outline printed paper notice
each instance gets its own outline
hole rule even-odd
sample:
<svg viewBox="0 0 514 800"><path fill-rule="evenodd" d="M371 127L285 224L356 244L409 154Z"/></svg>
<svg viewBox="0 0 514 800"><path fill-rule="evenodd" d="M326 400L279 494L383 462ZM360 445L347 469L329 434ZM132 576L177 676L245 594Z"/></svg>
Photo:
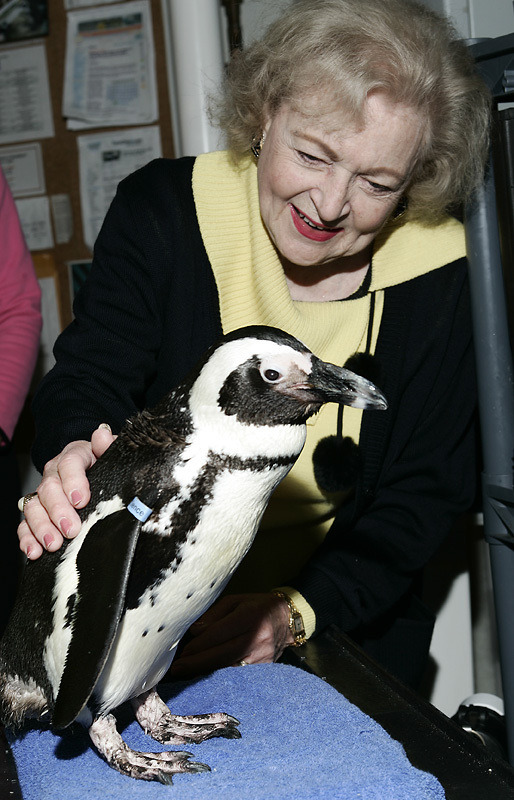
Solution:
<svg viewBox="0 0 514 800"><path fill-rule="evenodd" d="M43 43L30 46L0 49L0 144L54 137L54 129L45 49Z"/></svg>
<svg viewBox="0 0 514 800"><path fill-rule="evenodd" d="M54 243L51 225L49 204L48 197L44 196L45 197L21 199L15 201L22 228L27 245L31 251L50 249L54 247Z"/></svg>
<svg viewBox="0 0 514 800"><path fill-rule="evenodd" d="M0 147L0 165L9 184L12 193L14 197L44 194L46 190L41 146L39 142Z"/></svg>
<svg viewBox="0 0 514 800"><path fill-rule="evenodd" d="M78 137L80 185L80 190L84 239L87 246L92 249L103 220L116 191L118 183L129 174L150 161L162 155L159 126L150 126L105 134L91 134Z"/></svg>
<svg viewBox="0 0 514 800"><path fill-rule="evenodd" d="M69 12L68 16L63 113L65 117L103 126L109 125L144 124L155 122L158 117L155 59L150 6L148 0L138 0L113 6Z"/></svg>
<svg viewBox="0 0 514 800"><path fill-rule="evenodd" d="M50 201L55 234L56 243L61 244L69 242L73 234L73 219L71 201L69 194L55 194L50 197Z"/></svg>

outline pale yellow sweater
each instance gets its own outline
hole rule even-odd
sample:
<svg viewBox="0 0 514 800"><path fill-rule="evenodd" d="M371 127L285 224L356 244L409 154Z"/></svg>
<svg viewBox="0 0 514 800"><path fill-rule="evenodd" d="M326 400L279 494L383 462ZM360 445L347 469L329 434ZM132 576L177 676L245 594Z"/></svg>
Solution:
<svg viewBox="0 0 514 800"><path fill-rule="evenodd" d="M322 359L342 366L353 352L364 351L370 314L370 293L375 292L376 301L371 347L374 352L380 324L385 288L409 280L460 258L465 252L463 229L459 222L449 218L435 228L413 223L392 223L378 235L374 249L370 291L363 297L334 302L296 302L291 300L279 258L262 222L259 210L256 166L250 159L237 169L225 152L217 152L198 156L193 173L193 190L200 230L218 288L222 327L225 332L250 324L269 325L284 329L302 341ZM342 495L331 495L319 489L313 475L312 454L319 439L336 433L337 405L330 404L309 421L306 445L295 466L273 495L254 545L229 587L231 591L263 591L289 581L317 547L327 531ZM343 418L343 435L358 441L363 411L345 408ZM302 598L288 588L302 611L308 635L315 629L314 615Z"/></svg>

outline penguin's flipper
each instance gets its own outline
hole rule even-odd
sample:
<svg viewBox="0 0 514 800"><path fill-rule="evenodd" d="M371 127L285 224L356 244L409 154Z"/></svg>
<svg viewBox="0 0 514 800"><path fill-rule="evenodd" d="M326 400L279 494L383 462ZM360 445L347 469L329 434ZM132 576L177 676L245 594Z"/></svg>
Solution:
<svg viewBox="0 0 514 800"><path fill-rule="evenodd" d="M64 668L52 717L52 726L57 729L65 728L73 722L87 703L108 657L122 615L130 569L141 526L141 522L127 509L122 509L96 522L88 532L77 556L78 584L72 619L72 636L68 649Z"/></svg>

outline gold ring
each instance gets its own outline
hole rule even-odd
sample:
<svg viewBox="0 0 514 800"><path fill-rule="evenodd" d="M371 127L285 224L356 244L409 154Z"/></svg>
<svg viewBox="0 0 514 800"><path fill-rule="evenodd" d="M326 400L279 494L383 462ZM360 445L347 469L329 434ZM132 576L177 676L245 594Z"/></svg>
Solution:
<svg viewBox="0 0 514 800"><path fill-rule="evenodd" d="M37 492L33 492L26 495L19 499L18 503L18 507L21 512L24 513L24 510L26 505L29 501L35 497L37 497Z"/></svg>
<svg viewBox="0 0 514 800"><path fill-rule="evenodd" d="M239 666L246 666L250 664L247 662L248 661L242 660L239 662Z"/></svg>

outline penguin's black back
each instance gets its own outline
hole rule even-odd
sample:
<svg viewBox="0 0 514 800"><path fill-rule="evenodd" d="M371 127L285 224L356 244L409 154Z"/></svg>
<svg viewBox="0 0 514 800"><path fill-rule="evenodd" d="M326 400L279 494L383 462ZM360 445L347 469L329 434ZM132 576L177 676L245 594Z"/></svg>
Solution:
<svg viewBox="0 0 514 800"><path fill-rule="evenodd" d="M43 557L34 562L27 561L25 567L14 607L0 645L0 719L8 721L11 711L10 706L5 705L2 684L7 675L19 676L23 682L34 681L44 692L50 705L53 701L53 692L42 659L45 642L53 627L51 611L53 600L56 568L68 544L66 541L60 551L53 553L45 552Z"/></svg>
<svg viewBox="0 0 514 800"><path fill-rule="evenodd" d="M65 540L62 547L56 552L45 551L38 560L26 562L13 611L0 644L0 719L10 720L10 707L5 701L2 685L8 675L17 676L24 682L34 682L43 690L51 710L55 699L43 661L45 643L53 629L54 588L57 568L63 559L71 542ZM78 513L84 522L101 500L109 500L118 494L127 506L136 496L156 509L165 499L156 500L160 489L166 487L166 498L174 492L170 475L180 449L181 437L166 448L167 456L163 461L163 448L170 443L159 426L161 441L157 442L149 438L145 445L143 440L145 425L136 421L134 434L129 423L104 455L89 471L91 498L87 506ZM135 606L144 588L143 581L157 579L159 571L153 567L154 576L149 574L149 564L164 564L163 559L173 559L174 539L168 537L164 543L157 537L145 537L145 556L141 545L136 552L136 565L138 578L132 581L127 598L128 605ZM69 609L65 627L71 624L74 600L72 595L68 603ZM148 547L162 551L154 554L155 558L148 559ZM160 465L157 473L155 466L156 461ZM141 412L147 416L150 412Z"/></svg>

